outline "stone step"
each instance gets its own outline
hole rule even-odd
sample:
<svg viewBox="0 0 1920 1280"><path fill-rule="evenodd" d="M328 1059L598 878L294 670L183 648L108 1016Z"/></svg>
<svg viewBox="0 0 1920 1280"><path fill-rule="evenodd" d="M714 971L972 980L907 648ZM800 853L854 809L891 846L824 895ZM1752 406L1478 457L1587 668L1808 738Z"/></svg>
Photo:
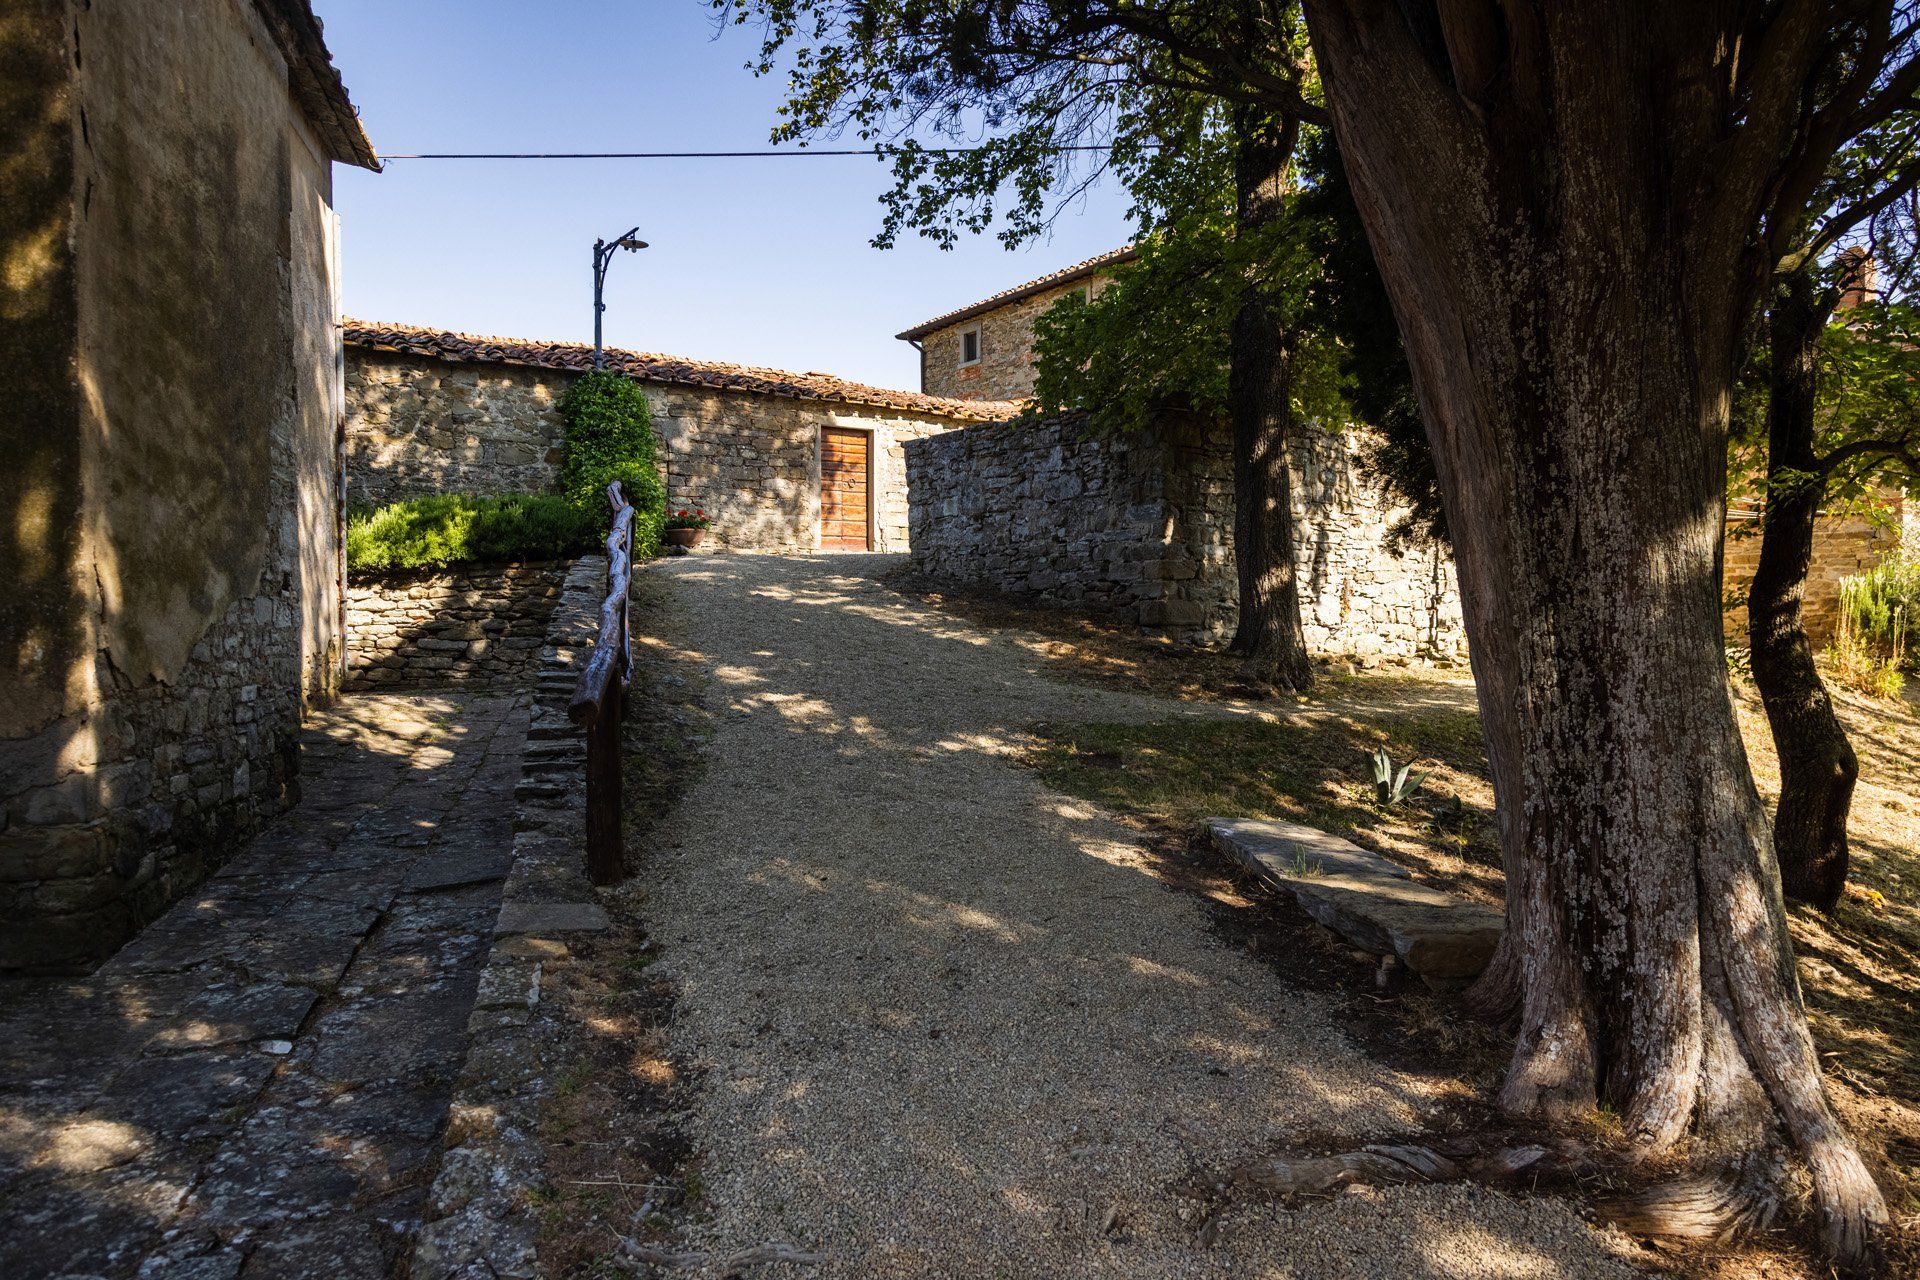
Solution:
<svg viewBox="0 0 1920 1280"><path fill-rule="evenodd" d="M1503 926L1502 912L1413 881L1406 871L1381 856L1315 828L1293 823L1216 818L1206 821L1207 832L1217 849L1277 889L1288 892L1317 922L1359 947L1379 955L1392 955L1435 990L1458 989L1480 973L1491 958Z"/></svg>

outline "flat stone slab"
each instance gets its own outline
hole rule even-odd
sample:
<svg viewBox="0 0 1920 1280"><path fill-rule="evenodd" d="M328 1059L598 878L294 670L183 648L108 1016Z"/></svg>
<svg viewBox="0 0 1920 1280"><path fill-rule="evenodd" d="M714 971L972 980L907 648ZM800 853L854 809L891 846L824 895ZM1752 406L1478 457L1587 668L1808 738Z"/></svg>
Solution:
<svg viewBox="0 0 1920 1280"><path fill-rule="evenodd" d="M609 922L605 910L596 903L582 903L507 902L502 905L495 927L496 935L526 934L543 936L555 933L600 931L607 928Z"/></svg>
<svg viewBox="0 0 1920 1280"><path fill-rule="evenodd" d="M1501 912L1413 881L1403 868L1346 840L1298 823L1210 818L1206 829L1216 848L1276 887L1290 893L1317 922L1366 951L1392 956L1436 989L1457 987L1477 976L1492 957L1504 924Z"/></svg>
<svg viewBox="0 0 1920 1280"><path fill-rule="evenodd" d="M85 983L10 983L0 993L0 1277L329 1280L395 1275L419 1225L467 1047L478 982L512 849L510 781L518 777L525 695L352 693L313 714L303 734L302 801L268 823L217 875L179 901ZM532 999L530 972L518 998Z"/></svg>

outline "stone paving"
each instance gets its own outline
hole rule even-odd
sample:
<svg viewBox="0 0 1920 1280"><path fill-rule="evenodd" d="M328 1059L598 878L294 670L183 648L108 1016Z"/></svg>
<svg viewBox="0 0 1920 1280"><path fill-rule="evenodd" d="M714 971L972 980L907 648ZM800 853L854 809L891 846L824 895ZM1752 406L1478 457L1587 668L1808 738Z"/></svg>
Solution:
<svg viewBox="0 0 1920 1280"><path fill-rule="evenodd" d="M509 860L513 801L528 707L526 695L441 692L350 696L310 720L302 768L303 799L224 868L85 981L29 980L0 985L0 1278L333 1279L395 1275L419 1223Z"/></svg>

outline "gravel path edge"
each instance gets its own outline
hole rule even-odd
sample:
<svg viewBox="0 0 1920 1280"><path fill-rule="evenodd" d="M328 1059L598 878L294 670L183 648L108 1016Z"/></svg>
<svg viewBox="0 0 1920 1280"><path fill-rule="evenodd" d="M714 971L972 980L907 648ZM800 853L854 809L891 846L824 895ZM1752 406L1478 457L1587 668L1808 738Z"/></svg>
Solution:
<svg viewBox="0 0 1920 1280"><path fill-rule="evenodd" d="M606 590L607 560L588 555L569 568L540 655L515 804L512 864L468 1028L470 1044L451 1107L444 1149L412 1260L411 1280L464 1280L467 1276L528 1280L536 1275L537 1206L546 1186L538 1120L567 1040L556 1009L540 998L544 978L569 958L567 934L604 927L605 917L584 874L584 738L566 714L582 656L592 647Z"/></svg>

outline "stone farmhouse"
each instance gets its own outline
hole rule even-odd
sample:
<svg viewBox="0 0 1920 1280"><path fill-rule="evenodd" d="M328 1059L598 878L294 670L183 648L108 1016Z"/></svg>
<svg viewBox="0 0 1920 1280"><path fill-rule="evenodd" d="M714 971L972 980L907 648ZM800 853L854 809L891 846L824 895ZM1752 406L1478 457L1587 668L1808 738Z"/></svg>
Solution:
<svg viewBox="0 0 1920 1280"><path fill-rule="evenodd" d="M0 58L8 68L0 231L0 354L0 502L9 530L0 544L0 680L0 969L71 966L106 954L203 876L292 796L302 710L336 692L344 667L338 480L343 404L331 166L379 167L305 0L171 0L165 4L24 0L0 24Z"/></svg>
<svg viewBox="0 0 1920 1280"><path fill-rule="evenodd" d="M1075 607L1100 607L1184 642L1215 643L1230 635L1237 617L1231 464L1223 438L1190 421L1168 421L1155 439L1106 436L1071 419L974 428L911 444L907 450L912 554L917 568L933 575ZM1403 546L1388 535L1404 515L1365 471L1371 437L1364 428L1341 427L1302 432L1293 447L1293 491L1304 631L1317 652L1361 659L1462 659L1465 647L1452 563L1437 547ZM1034 319L1072 292L1096 296L1137 253L1125 245L935 317L897 335L920 350L922 391L946 396L1022 400L1034 392ZM1891 492L1894 523L1841 513L1820 520L1805 604L1811 632L1824 639L1837 612L1839 580L1874 563L1901 541L1900 524L1919 529L1912 503ZM1726 553L1727 598L1741 601L1758 559L1753 510L1731 512ZM1729 632L1744 644L1744 610L1729 609Z"/></svg>
<svg viewBox="0 0 1920 1280"><path fill-rule="evenodd" d="M1133 260L1137 253L1130 244L1048 274L924 322L895 335L919 351L921 391L932 395L981 400L1022 400L1032 395L1034 383L1034 320L1071 292L1090 298L1105 288L1114 267Z"/></svg>
<svg viewBox="0 0 1920 1280"><path fill-rule="evenodd" d="M649 397L671 506L702 506L714 520L711 538L722 547L758 550L905 550L908 538L904 445L911 440L1015 414L1017 404L881 389L814 372L800 373L608 349L605 367L639 381ZM565 426L556 409L570 382L593 364L590 346L465 335L404 326L349 321L345 327L348 501L377 504L433 492L504 493L544 491L555 483Z"/></svg>

